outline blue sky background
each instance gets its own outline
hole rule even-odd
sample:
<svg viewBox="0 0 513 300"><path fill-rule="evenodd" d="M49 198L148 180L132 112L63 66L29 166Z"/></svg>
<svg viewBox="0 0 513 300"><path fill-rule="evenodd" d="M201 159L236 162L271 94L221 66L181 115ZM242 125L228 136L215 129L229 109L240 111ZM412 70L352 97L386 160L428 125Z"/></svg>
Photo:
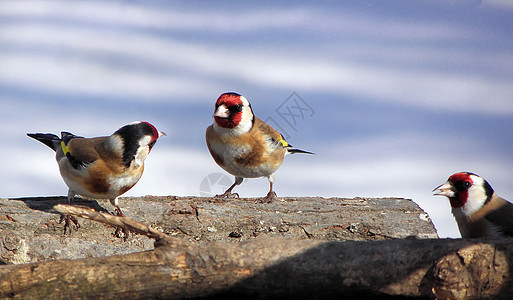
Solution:
<svg viewBox="0 0 513 300"><path fill-rule="evenodd" d="M459 237L447 199L431 196L431 190L457 171L472 171L486 178L500 195L513 200L513 2L507 0L387 1L298 2L294 1L217 1L213 4L197 1L178 2L162 1L0 1L0 136L3 141L0 153L2 159L0 197L66 195L67 189L60 176L51 150L25 136L26 132L59 132L63 130L86 136L109 135L124 124L137 120L147 120L169 135L159 141L148 159L143 179L126 195L201 195L200 183L210 174L223 172L210 157L204 142L204 130L210 124L215 100L224 91L237 91L249 99L257 116L263 119L270 118L289 135L288 141L297 147L316 152L315 156L290 155L276 175L275 188L279 196L396 197L411 198L429 213L442 237ZM313 111L298 120L294 129L279 115L295 99L303 99ZM268 187L267 179L252 179L236 189L244 197L266 195Z"/></svg>

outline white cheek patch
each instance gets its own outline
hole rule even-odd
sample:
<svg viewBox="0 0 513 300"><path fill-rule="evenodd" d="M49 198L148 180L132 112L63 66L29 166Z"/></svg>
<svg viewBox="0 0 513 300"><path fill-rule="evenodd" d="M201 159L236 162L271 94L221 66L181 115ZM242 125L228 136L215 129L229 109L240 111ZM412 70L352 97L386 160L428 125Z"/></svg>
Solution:
<svg viewBox="0 0 513 300"><path fill-rule="evenodd" d="M149 147L147 146L141 146L137 151L137 152L134 159L134 163L135 167L139 167L143 165L145 160L147 157L149 153Z"/></svg>
<svg viewBox="0 0 513 300"><path fill-rule="evenodd" d="M148 145L151 141L152 136L145 136L140 140L139 141L139 148L138 148L133 161L134 167L139 167L143 165L145 160L149 153L149 147Z"/></svg>
<svg viewBox="0 0 513 300"><path fill-rule="evenodd" d="M142 147L146 146L151 142L151 138L153 137L147 135L145 136L141 139L139 141L139 146Z"/></svg>
<svg viewBox="0 0 513 300"><path fill-rule="evenodd" d="M244 96L240 96L240 100L242 101L243 105L243 106L248 107L249 107L249 101Z"/></svg>
<svg viewBox="0 0 513 300"><path fill-rule="evenodd" d="M462 208L463 213L468 216L473 214L483 207L487 199L486 191L483 189L484 184L484 180L481 178L476 176L472 176L473 184L468 190L468 197L467 202Z"/></svg>
<svg viewBox="0 0 513 300"><path fill-rule="evenodd" d="M254 116L249 106L250 105L244 106L243 105L242 117L241 121L237 127L235 127L236 130L242 134L242 133L246 133L250 131L253 125L252 121Z"/></svg>

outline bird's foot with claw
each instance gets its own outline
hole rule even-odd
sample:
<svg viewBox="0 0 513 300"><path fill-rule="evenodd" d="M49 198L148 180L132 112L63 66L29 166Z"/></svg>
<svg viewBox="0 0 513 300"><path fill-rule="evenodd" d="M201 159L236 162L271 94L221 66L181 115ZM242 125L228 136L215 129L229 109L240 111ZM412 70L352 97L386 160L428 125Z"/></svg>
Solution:
<svg viewBox="0 0 513 300"><path fill-rule="evenodd" d="M122 238L124 240L122 241L127 241L128 238L130 234L130 230L124 227L116 227L116 229L113 235L118 238Z"/></svg>
<svg viewBox="0 0 513 300"><path fill-rule="evenodd" d="M265 196L267 197L262 198L257 202L261 203L271 203L277 196L277 194L273 191L271 192L270 192Z"/></svg>
<svg viewBox="0 0 513 300"><path fill-rule="evenodd" d="M116 229L113 235L118 238L122 238L124 240L122 241L127 241L128 238L130 234L130 230L124 227L116 227ZM125 217L125 216L120 209L116 209L116 213L115 216L121 217Z"/></svg>
<svg viewBox="0 0 513 300"><path fill-rule="evenodd" d="M237 193L225 192L225 193L218 195L214 196L215 199L226 199L230 198L237 199L239 198L239 194Z"/></svg>
<svg viewBox="0 0 513 300"><path fill-rule="evenodd" d="M66 233L68 230L69 228L69 233L71 236L72 230L71 226L73 225L75 226L75 230L78 230L80 227L80 225L76 217L69 215L61 215L59 222L60 225L63 221L64 223L64 235L66 235Z"/></svg>

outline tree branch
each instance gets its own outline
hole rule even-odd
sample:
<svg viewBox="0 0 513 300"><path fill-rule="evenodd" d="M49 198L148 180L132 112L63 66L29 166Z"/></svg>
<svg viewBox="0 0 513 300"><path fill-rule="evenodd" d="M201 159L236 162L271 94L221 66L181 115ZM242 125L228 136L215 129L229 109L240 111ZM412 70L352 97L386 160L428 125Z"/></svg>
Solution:
<svg viewBox="0 0 513 300"><path fill-rule="evenodd" d="M92 220L112 226L125 228L133 232L144 235L156 240L171 239L168 235L152 228L143 223L131 219L126 217L122 217L103 212L100 212L88 207L67 205L63 204L58 204L54 206L55 210L65 215L71 215Z"/></svg>

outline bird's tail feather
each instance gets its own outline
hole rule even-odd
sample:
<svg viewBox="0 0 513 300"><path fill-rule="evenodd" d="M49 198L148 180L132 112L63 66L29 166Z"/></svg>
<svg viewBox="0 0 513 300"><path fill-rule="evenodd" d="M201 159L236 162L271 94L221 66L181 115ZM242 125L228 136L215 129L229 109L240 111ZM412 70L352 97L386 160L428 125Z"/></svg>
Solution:
<svg viewBox="0 0 513 300"><path fill-rule="evenodd" d="M28 136L37 140L51 148L51 149L55 151L56 149L56 145L58 145L59 144L61 140L57 135L49 133L27 133L27 137Z"/></svg>

